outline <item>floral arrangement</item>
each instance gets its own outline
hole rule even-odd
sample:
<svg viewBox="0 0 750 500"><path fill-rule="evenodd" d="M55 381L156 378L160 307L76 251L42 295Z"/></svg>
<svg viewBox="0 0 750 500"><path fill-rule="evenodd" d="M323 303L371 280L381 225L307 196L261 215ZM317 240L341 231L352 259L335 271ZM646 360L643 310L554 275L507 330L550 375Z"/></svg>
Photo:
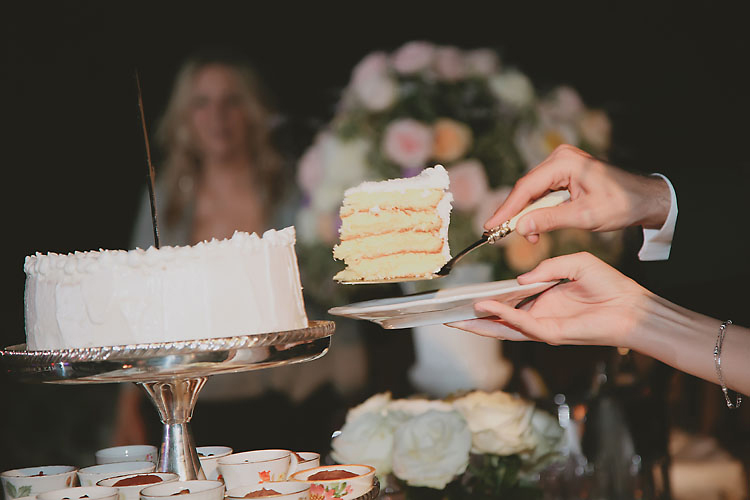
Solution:
<svg viewBox="0 0 750 500"><path fill-rule="evenodd" d="M565 434L555 418L532 403L502 391L491 392L473 391L461 396L442 400L414 399L392 399L389 393L377 394L347 412L345 424L333 439L331 456L337 463L363 463L375 467L382 484L388 483L388 478L395 478L407 498L435 498L452 500L466 498L499 498L516 499L537 498L542 495L536 478L543 469L563 460L566 447Z"/></svg>
<svg viewBox="0 0 750 500"><path fill-rule="evenodd" d="M325 301L341 301L348 287L335 286L330 278L344 265L332 260L331 247L338 242L339 210L345 189L366 181L417 175L425 167L440 163L448 169L454 201L449 237L451 247L457 251L476 241L483 231L483 225L505 199L518 178L546 158L561 143L574 145L604 159L611 141L611 125L605 111L587 108L578 93L568 86L559 86L540 94L527 76L518 69L502 66L499 55L489 48L466 50L414 40L389 53L378 51L368 54L355 67L330 123L319 133L299 161L296 180L305 198L296 222L303 283ZM621 233L592 233L570 229L543 235L535 246L513 235L500 242L504 249L483 248L466 258L492 263L494 280L511 278L551 256L585 249L610 262L619 255Z"/></svg>

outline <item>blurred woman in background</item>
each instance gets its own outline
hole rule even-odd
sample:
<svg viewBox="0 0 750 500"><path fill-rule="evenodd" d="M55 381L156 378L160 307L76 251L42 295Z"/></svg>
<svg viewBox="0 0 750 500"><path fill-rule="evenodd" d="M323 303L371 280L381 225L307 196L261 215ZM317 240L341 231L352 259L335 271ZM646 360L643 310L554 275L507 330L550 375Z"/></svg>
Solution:
<svg viewBox="0 0 750 500"><path fill-rule="evenodd" d="M274 128L278 121L268 95L252 68L242 58L223 52L199 53L188 59L178 73L170 99L156 134L164 158L162 170L157 170L155 193L161 245L191 245L204 240L229 238L236 230L260 234L269 229L292 225L297 204L294 183L284 181L292 178L290 162L284 159L274 144ZM336 358L329 353L323 360L284 367L211 377L201 392L192 426L197 445L228 445L238 451L267 447L314 450L328 445L331 429L328 420L336 415L331 411L304 411L304 405L312 404L335 409L341 391L326 382L337 379L350 386L358 383L358 376L336 377ZM158 429L145 426L144 421L156 422L154 418L144 419L144 399L134 385L129 385L120 395L113 439L114 444L159 442ZM144 196L133 234L132 247L148 248L154 243L149 199ZM357 367L357 356L353 356L345 369ZM303 410L305 419L294 419Z"/></svg>

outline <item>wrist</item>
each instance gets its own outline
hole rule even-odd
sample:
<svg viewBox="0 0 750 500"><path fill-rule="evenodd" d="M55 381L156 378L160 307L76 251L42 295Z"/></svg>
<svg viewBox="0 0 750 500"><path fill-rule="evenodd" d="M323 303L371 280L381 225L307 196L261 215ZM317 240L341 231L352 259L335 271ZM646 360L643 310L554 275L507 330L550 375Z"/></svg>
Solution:
<svg viewBox="0 0 750 500"><path fill-rule="evenodd" d="M644 178L641 193L641 206L645 208L645 212L637 224L646 229L660 229L664 224L668 218L671 205L671 195L669 186L665 180L658 176L650 176Z"/></svg>

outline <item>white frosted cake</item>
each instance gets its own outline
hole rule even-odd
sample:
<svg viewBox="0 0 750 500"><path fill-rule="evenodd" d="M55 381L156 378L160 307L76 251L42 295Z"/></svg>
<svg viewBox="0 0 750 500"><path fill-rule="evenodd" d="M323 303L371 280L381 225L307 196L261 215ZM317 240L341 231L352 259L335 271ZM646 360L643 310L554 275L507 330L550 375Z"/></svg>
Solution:
<svg viewBox="0 0 750 500"><path fill-rule="evenodd" d="M365 182L346 191L340 212L342 223L340 231L340 243L333 248L334 258L345 261L346 267L333 278L338 281L372 281L388 279L427 277L440 270L451 257L448 240L452 195L449 191L449 177L447 171L440 165L422 170L420 174L414 177Z"/></svg>
<svg viewBox="0 0 750 500"><path fill-rule="evenodd" d="M290 330L308 327L295 249L295 231L292 226L281 230L269 230L262 236L236 231L232 238L202 242L195 245L128 250L103 250L66 254L38 254L26 257L25 315L28 350L64 349L212 338Z"/></svg>

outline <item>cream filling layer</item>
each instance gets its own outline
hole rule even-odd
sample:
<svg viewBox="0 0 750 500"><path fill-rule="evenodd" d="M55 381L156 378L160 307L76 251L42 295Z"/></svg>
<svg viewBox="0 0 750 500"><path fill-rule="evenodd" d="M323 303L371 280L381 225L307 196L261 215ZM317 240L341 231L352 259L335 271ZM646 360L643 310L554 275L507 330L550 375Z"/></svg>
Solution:
<svg viewBox="0 0 750 500"><path fill-rule="evenodd" d="M352 261L358 259L369 259L406 252L429 253L441 253L444 243L437 231L429 232L407 231L409 232L392 232L371 236L346 240L334 247L333 254L336 259L343 260L348 264Z"/></svg>
<svg viewBox="0 0 750 500"><path fill-rule="evenodd" d="M441 253L404 253L369 259L364 259L354 262L335 275L334 279L338 281L365 281L400 278L417 278L431 275L439 270L446 261Z"/></svg>

